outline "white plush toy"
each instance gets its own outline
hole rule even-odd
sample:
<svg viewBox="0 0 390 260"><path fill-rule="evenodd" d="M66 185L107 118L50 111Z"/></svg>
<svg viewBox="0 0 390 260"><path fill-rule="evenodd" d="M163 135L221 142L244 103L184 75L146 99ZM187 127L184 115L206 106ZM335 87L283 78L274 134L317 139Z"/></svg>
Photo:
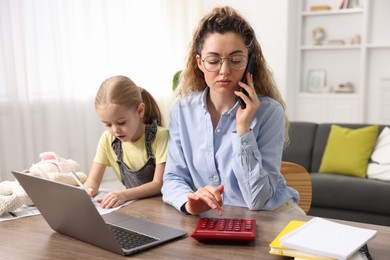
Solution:
<svg viewBox="0 0 390 260"><path fill-rule="evenodd" d="M58 182L66 183L72 185L78 185L73 176L72 172L76 173L83 184L87 178L86 174L80 171L79 164L72 160L62 158L53 152L45 152L40 154L41 161L31 166L30 169L24 171L24 173ZM0 215L10 212L24 205L34 205L20 184L16 181L4 181L0 183Z"/></svg>

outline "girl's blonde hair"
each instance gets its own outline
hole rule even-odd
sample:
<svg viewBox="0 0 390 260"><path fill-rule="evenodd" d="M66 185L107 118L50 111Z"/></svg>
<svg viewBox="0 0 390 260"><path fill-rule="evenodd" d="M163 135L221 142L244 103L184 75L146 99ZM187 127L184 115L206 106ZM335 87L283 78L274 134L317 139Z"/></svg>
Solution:
<svg viewBox="0 0 390 260"><path fill-rule="evenodd" d="M102 83L97 93L95 100L95 108L104 108L110 104L122 105L127 107L130 109L137 108L142 101L145 105L145 111L143 119L143 123L148 124L152 123L153 119L157 119L159 127L163 125L162 115L157 103L151 94L146 90L139 87L129 78L125 76L120 75L114 76L107 79Z"/></svg>
<svg viewBox="0 0 390 260"><path fill-rule="evenodd" d="M216 7L209 13L202 18L193 35L193 38L190 44L186 59L186 65L181 74L178 89L179 96L183 97L192 92L202 92L207 86L203 72L198 68L196 56L201 54L207 36L212 33L218 33L222 34L232 32L241 36L248 50L248 56L252 58L254 63L254 71L253 75L254 87L257 94L270 97L279 102L286 111L286 105L282 98L274 80L273 75L263 55L261 47L256 38L255 32L248 22L231 7ZM285 136L286 144L288 141L288 131L289 123L286 115L285 126Z"/></svg>

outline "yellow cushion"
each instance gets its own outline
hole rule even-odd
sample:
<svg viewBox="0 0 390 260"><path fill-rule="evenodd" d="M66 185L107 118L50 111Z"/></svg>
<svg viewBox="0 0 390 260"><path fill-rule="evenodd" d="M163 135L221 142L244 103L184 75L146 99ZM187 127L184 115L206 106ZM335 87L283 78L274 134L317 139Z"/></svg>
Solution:
<svg viewBox="0 0 390 260"><path fill-rule="evenodd" d="M337 173L355 176L365 178L369 160L374 148L378 134L379 126L370 126L357 129L344 128L337 125L332 125L319 170L320 173Z"/></svg>

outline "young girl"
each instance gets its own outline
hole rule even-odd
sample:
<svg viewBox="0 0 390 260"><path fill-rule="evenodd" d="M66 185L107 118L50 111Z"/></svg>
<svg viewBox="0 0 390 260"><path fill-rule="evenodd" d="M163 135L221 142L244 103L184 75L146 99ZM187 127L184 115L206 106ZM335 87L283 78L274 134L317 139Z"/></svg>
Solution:
<svg viewBox="0 0 390 260"><path fill-rule="evenodd" d="M107 166L112 167L119 180L125 185L126 189L112 192L99 201L102 208L109 208L118 206L126 201L160 194L162 185L162 178L165 166L167 144L169 136L168 130L162 126L162 116L157 104L153 97L146 90L139 87L130 79L124 76L115 76L105 80L99 88L95 101L95 109L100 119L105 125L107 129L102 135L99 141L96 154L88 177L85 184L90 196L96 196Z"/></svg>

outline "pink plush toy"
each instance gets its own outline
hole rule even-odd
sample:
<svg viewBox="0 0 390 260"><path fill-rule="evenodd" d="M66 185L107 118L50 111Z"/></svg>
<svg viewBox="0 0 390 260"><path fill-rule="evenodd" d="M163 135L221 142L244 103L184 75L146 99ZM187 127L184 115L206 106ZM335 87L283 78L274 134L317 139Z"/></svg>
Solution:
<svg viewBox="0 0 390 260"><path fill-rule="evenodd" d="M70 159L65 159L52 152L45 152L40 154L41 161L31 166L30 169L24 171L24 173L58 182L66 183L72 185L78 186L71 172L75 172L83 184L87 178L86 174L79 171L80 168L78 163ZM19 183L16 181L4 181L0 183L0 215L3 215L4 213L11 212L24 205L32 205L32 202Z"/></svg>

